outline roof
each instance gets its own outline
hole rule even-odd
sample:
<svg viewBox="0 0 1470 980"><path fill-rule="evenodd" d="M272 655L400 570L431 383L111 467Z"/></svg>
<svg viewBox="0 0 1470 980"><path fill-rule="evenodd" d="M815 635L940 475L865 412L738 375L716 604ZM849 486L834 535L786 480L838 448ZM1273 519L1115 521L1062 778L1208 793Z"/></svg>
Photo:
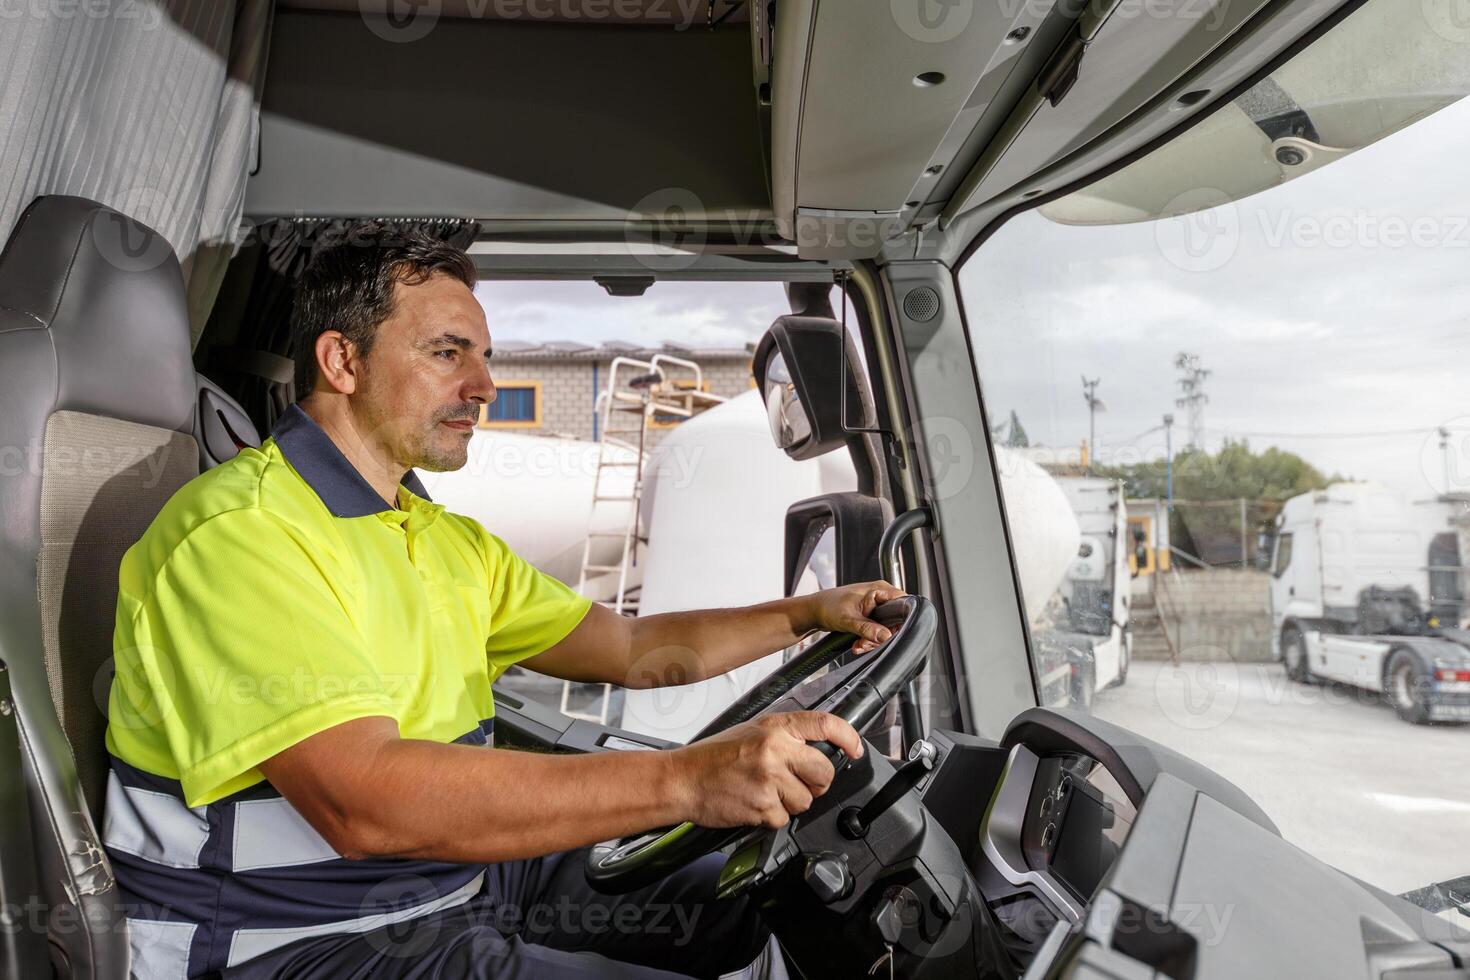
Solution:
<svg viewBox="0 0 1470 980"><path fill-rule="evenodd" d="M658 354L702 363L712 361L748 361L754 352L751 347L692 348L667 343L659 347L645 347L619 340L610 340L596 346L575 341L557 340L539 342L516 339L508 339L494 342L495 358L496 362L512 360L609 361L616 357L626 357L646 361Z"/></svg>

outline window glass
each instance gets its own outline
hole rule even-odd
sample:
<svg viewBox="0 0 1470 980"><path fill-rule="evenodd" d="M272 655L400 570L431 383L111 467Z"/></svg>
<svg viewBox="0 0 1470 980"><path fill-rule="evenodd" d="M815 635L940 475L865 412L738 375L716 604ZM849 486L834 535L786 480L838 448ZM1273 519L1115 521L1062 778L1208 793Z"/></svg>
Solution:
<svg viewBox="0 0 1470 980"><path fill-rule="evenodd" d="M790 310L778 283L659 283L639 297L612 297L593 282L486 282L475 289L488 317L494 351L490 370L499 390L471 444L470 462L455 474L421 474L433 498L479 521L534 565L624 615L681 608L729 605L743 593L769 600L782 595L779 552L766 575L733 562L729 592L702 596L689 580L719 581L691 570L718 565L727 549L712 541L690 539L685 516L703 507L714 513L729 506L732 489L705 474L742 434L770 442L760 402L749 403L752 346L774 319ZM567 683L516 666L496 682L497 690L514 692L571 715L616 725L626 720L627 698L617 685ZM730 432L705 438L680 433L682 426L718 409ZM780 548L783 528L779 514L751 535L756 553ZM678 738L692 722L671 703L657 706L675 711L678 727L650 733ZM672 514L661 525L656 501ZM700 711L715 710L707 697Z"/></svg>
<svg viewBox="0 0 1470 980"><path fill-rule="evenodd" d="M1280 536L1277 546L1275 569L1276 576L1281 576L1291 565L1293 534L1285 533Z"/></svg>
<svg viewBox="0 0 1470 980"><path fill-rule="evenodd" d="M513 423L535 424L539 419L539 386L533 383L512 382L496 382L497 392L495 400L484 408L484 424Z"/></svg>
<svg viewBox="0 0 1470 980"><path fill-rule="evenodd" d="M1470 872L1470 861L1421 844L1457 838L1470 818L1470 780L1448 777L1441 761L1465 756L1470 730L1453 722L1470 721L1470 685L1451 667L1402 652L1405 634L1466 647L1465 544L1470 537L1470 389L1464 384L1470 302L1470 195L1462 170L1470 147L1470 39L1449 3L1371 0L1272 75L1180 138L1091 186L1007 221L961 268L959 279L986 409L997 428L996 451L1015 555L1025 594L1037 683L1044 703L1078 705L1206 763L1259 801L1289 839L1342 869L1396 893ZM1095 507L1117 485L1116 515ZM1119 563L1106 553L1117 540L1130 542ZM1275 532L1277 553L1256 557ZM1039 465L1049 479L1019 478Z"/></svg>

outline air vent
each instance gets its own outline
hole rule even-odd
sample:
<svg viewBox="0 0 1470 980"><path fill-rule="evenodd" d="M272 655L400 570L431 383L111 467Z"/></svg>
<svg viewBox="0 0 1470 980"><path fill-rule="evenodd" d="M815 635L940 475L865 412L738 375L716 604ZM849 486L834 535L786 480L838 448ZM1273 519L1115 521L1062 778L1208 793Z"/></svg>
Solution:
<svg viewBox="0 0 1470 980"><path fill-rule="evenodd" d="M909 319L916 322L929 322L939 315L941 308L940 296L932 287L921 286L907 292L903 300L903 314Z"/></svg>

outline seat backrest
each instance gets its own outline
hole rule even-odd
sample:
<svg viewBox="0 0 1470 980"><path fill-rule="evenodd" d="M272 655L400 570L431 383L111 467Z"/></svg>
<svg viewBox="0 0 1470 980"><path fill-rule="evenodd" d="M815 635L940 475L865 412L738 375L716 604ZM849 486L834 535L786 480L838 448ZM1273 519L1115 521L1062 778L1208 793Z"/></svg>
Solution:
<svg viewBox="0 0 1470 980"><path fill-rule="evenodd" d="M24 766L53 954L66 976L123 977L127 970L127 938L116 909L116 888L97 836L108 766L104 743L119 560L177 488L199 473L195 386L182 274L169 244L150 229L106 207L77 197L44 197L33 203L21 217L0 258L0 450L11 455L0 467L0 653L9 668L19 723Z"/></svg>
<svg viewBox="0 0 1470 980"><path fill-rule="evenodd" d="M194 436L199 445L201 469L207 470L231 459L244 447L260 447L261 440L252 422L242 406L211 380L200 375L198 379L197 415Z"/></svg>

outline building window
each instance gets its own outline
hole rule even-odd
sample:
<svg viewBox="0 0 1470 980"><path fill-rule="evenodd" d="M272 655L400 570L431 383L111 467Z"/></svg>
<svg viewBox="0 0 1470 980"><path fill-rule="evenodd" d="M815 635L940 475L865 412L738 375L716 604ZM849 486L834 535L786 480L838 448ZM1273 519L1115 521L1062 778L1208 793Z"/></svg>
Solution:
<svg viewBox="0 0 1470 980"><path fill-rule="evenodd" d="M542 394L540 381L526 380L496 382L497 394L495 401L481 408L480 426L490 428L534 428L542 426Z"/></svg>

